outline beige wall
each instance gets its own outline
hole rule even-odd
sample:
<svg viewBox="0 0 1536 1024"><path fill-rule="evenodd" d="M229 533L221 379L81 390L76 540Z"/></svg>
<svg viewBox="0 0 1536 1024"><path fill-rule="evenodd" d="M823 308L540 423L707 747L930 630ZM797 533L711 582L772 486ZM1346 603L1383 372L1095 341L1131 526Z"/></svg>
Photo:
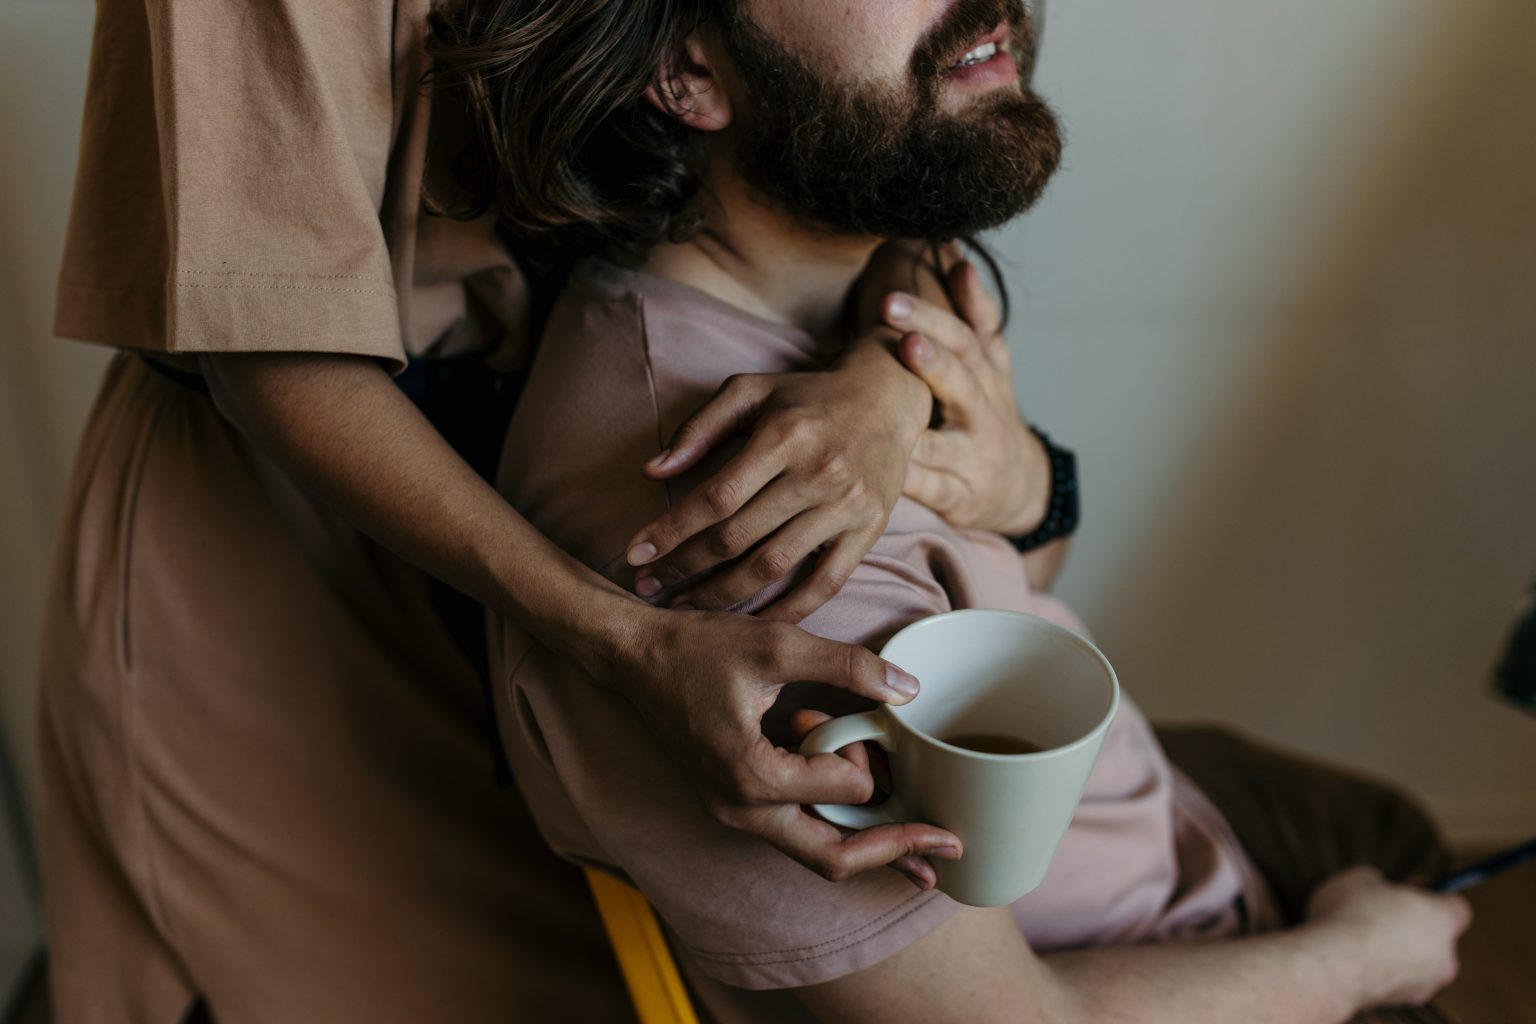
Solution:
<svg viewBox="0 0 1536 1024"><path fill-rule="evenodd" d="M1292 745L1389 774L1421 790L1460 837L1484 842L1536 831L1536 720L1490 701L1485 683L1520 593L1536 569L1536 69L1536 8L1528 0L1172 1L1140 5L1052 0L1041 80L1069 125L1069 164L1042 209L999 239L1015 266L1025 307L1013 331L1024 409L1081 451L1087 517L1062 588L1094 627L1126 684L1155 716L1221 718Z"/></svg>
<svg viewBox="0 0 1536 1024"><path fill-rule="evenodd" d="M1536 565L1536 338L1536 202L1536 71L1525 42L1536 37L1536 9L1526 0L1296 0L1172 0L1146 5L1053 0L1041 83L1062 109L1070 134L1069 163L1040 210L998 240L1014 267L1020 392L1031 415L1081 452L1087 519L1061 588L1093 625L1129 687L1154 715L1219 717L1287 743L1387 773L1421 788L1461 836L1487 839L1536 829L1536 721L1491 703L1484 682L1519 592ZM37 595L45 580L48 531L102 353L48 340L51 295L73 159L92 8L81 0L0 1L0 562L0 713L13 749L29 759Z"/></svg>
<svg viewBox="0 0 1536 1024"><path fill-rule="evenodd" d="M0 3L0 481L0 669L0 721L30 793L35 793L32 733L39 593L46 578L51 534L74 445L103 362L102 349L57 343L50 339L53 294L75 160L93 7L89 3L54 0L5 0Z"/></svg>
<svg viewBox="0 0 1536 1024"><path fill-rule="evenodd" d="M53 288L75 154L92 8L89 4L41 0L0 0L0 727L27 801L35 799L32 729L39 592L45 579L51 530L74 441L101 364L101 353L78 346L55 345L49 339ZM0 848L0 1002L28 954L37 934L36 912L14 851ZM0 789L0 846L10 841L4 822L16 811Z"/></svg>

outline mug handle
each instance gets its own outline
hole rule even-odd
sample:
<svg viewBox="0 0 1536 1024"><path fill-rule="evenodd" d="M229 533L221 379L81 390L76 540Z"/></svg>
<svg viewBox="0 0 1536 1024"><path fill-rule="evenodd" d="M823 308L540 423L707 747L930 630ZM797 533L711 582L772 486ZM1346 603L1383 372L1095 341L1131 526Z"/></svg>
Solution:
<svg viewBox="0 0 1536 1024"><path fill-rule="evenodd" d="M893 750L894 742L881 711L868 711L829 720L816 727L801 744L798 752L807 758L824 753L832 753L853 743L871 739L888 752ZM883 824L906 822L910 816L894 794L885 803L874 807L820 804L811 805L820 816L834 824L853 829L861 829Z"/></svg>

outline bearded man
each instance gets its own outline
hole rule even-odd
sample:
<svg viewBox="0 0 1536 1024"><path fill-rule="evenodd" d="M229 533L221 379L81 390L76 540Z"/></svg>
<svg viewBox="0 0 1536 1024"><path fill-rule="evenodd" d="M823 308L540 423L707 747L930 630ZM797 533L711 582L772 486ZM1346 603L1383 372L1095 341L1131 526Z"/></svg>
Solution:
<svg viewBox="0 0 1536 1024"><path fill-rule="evenodd" d="M535 364L504 448L499 487L518 509L575 557L681 614L709 616L708 585L674 566L664 574L635 532L667 512L675 483L628 469L645 461L662 467L686 414L735 375L789 372L824 364L848 341L855 280L881 244L905 238L938 244L1003 224L1035 202L1058 164L1061 142L1051 110L1028 86L1034 50L1030 18L1018 0L626 0L521 0L473 4L443 26L440 81L465 87L482 120L478 186L514 243L564 281ZM1073 823L1042 886L1009 908L965 908L935 891L927 864L825 879L699 807L662 743L630 705L551 654L515 637L507 646L503 729L519 782L550 844L565 856L630 878L658 909L697 996L719 1020L1335 1022L1374 1004L1423 1001L1455 974L1454 941L1468 920L1463 902L1391 884L1369 868L1328 875L1361 860L1403 877L1436 861L1433 830L1404 803L1354 781L1334 786L1360 807L1390 807L1373 841L1288 875L1187 775L1174 767L1133 701L1123 701ZM1082 628L1066 608L1032 584L1014 547L999 535L956 527L927 507L903 497L864 560L831 583L839 593L800 624L812 633L874 647L911 621L956 607L1014 608ZM951 252L914 291L886 301L888 318L942 329L948 293L975 307L975 274ZM847 700L807 685L759 709L768 740L788 744ZM768 608L791 579L827 572L828 557L790 543L802 565L758 565L769 586L736 611ZM751 564L753 509L718 495L728 517L712 539ZM1228 748L1228 769L1258 777L1264 754ZM928 859L964 856L952 836L910 851ZM777 806L771 812L804 829L805 810ZM1211 734L1189 747L1223 747Z"/></svg>

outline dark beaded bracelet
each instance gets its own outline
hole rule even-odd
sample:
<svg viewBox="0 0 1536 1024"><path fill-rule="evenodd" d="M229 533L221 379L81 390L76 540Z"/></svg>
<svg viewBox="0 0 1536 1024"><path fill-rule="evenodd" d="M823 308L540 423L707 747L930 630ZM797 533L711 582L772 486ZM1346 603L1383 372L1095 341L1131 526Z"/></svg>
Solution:
<svg viewBox="0 0 1536 1024"><path fill-rule="evenodd" d="M1051 492L1046 515L1038 527L1026 535L1007 538L1020 553L1031 551L1057 539L1070 535L1077 527L1079 520L1079 496L1074 454L1070 450L1054 445L1043 431L1031 424L1030 429L1042 442L1051 465Z"/></svg>

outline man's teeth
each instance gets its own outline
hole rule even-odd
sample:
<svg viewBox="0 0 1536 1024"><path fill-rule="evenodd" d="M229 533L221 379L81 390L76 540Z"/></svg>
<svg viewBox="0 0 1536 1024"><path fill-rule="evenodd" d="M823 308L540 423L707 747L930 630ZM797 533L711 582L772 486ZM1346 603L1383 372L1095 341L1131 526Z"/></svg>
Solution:
<svg viewBox="0 0 1536 1024"><path fill-rule="evenodd" d="M981 45L963 55L952 67L962 67L980 63L990 59L997 53L997 44L989 42Z"/></svg>

